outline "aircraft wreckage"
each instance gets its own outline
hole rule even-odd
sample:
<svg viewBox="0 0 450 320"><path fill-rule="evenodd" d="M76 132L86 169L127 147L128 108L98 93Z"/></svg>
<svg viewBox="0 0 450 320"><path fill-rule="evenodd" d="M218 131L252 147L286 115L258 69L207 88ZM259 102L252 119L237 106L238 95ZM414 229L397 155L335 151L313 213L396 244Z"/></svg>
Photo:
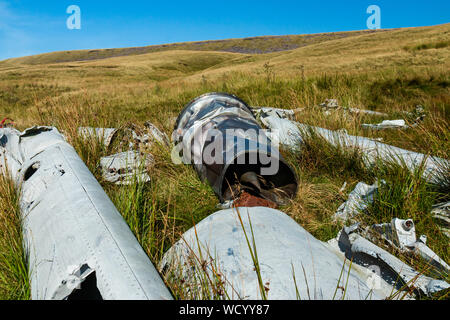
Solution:
<svg viewBox="0 0 450 320"><path fill-rule="evenodd" d="M184 108L176 122L173 139L178 160L193 165L200 179L210 184L225 209L210 215L184 234L166 253L156 270L113 204L89 170L55 127L36 127L20 132L12 128L0 128L0 171L11 176L19 190L25 249L29 261L32 299L173 299L160 275L180 281L193 292L201 292L198 272L206 272L211 278L220 275L223 298L239 299L384 299L391 296L394 290L407 289L406 299L419 295L430 295L450 286L447 282L425 276L377 245L372 235L357 224L344 228L335 239L325 242L319 241L286 214L276 209L294 197L297 191L297 178L272 141L277 140L295 149L301 149L301 125L287 119L293 111L278 109L253 110L237 97L220 93L211 93L195 99ZM423 236L417 241L413 221L394 219L390 224L372 226L373 231L400 250L414 254L418 252L448 273L448 265L426 246ZM144 176L143 182L151 181L136 163L147 159L131 143L124 152L102 158L103 172L111 183L126 184L131 173ZM95 137L107 145L114 139L118 129L94 128L80 128L79 134L85 138ZM144 143L158 139L167 145L167 139L153 126L148 136L128 131L134 140ZM354 194L336 215L352 217L356 199L371 197ZM427 179L438 183L438 173L432 158L427 164ZM413 166L420 155L400 149L399 156ZM398 150L387 145L375 144L377 156ZM267 127L279 130L263 131L255 116ZM354 139L344 136L348 144L358 144ZM326 138L333 133L317 129ZM277 170L270 172L274 163L278 164ZM375 155L370 154L367 161L373 161ZM204 291L199 297L209 296ZM114 173L125 175L118 178Z"/></svg>

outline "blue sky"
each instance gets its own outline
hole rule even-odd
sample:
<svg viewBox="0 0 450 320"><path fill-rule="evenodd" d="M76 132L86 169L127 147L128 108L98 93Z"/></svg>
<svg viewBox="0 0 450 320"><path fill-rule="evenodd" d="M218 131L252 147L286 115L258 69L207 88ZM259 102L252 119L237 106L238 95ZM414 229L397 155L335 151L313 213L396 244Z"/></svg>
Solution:
<svg viewBox="0 0 450 320"><path fill-rule="evenodd" d="M363 0L333 1L253 0L165 1L151 1L58 0L52 1L34 0L0 0L0 60L15 57L55 51L85 49L129 47L178 42L235 38L268 35L301 34L368 29L366 22L369 16L366 12L368 5L378 5L381 10L381 29L390 28L434 25L450 22L450 1L417 1L391 0L387 1ZM70 15L65 12L70 5L78 5L81 10L81 30L69 30L65 24Z"/></svg>

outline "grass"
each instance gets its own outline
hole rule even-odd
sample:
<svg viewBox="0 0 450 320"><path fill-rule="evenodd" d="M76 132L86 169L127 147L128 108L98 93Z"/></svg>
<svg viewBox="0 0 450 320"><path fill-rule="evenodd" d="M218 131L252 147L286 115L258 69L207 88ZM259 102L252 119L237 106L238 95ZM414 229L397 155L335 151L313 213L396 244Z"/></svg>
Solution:
<svg viewBox="0 0 450 320"><path fill-rule="evenodd" d="M191 166L173 164L167 147L155 144L148 151L155 157L155 165L147 169L152 183L118 187L103 181L98 166L99 158L116 151L93 139L87 143L76 134L79 126L111 127L120 128L132 123L140 127L149 120L170 136L175 122L174 118L190 100L206 92L218 91L235 94L251 105L294 109L303 108L296 119L303 123L335 130L344 129L350 134L376 138L399 147L449 159L450 141L449 125L450 101L449 88L450 48L439 43L448 41L450 24L440 26L319 36L311 38L300 37L290 40L298 49L278 51L273 48L283 48L283 38L241 40L187 44L138 50L124 49L55 53L0 62L0 117L14 118L17 128L22 129L38 124L55 126L63 132L104 188L153 262L157 265L165 252L180 238L181 234L215 211L218 201L210 187L200 181ZM377 178L387 180L367 214L360 217L366 225L389 222L393 217L414 219L418 235L427 234L429 247L449 263L448 241L430 215L431 204L448 200L449 187L437 188L425 182L418 172L412 174L401 166L380 163L377 168L365 168L360 151L331 146L320 138L313 135L306 139L300 154L282 150L283 155L294 169L299 179L299 192L291 203L282 209L317 238L324 241L334 238L342 226L331 219L333 214L359 181L372 184ZM0 183L0 229L0 299L29 299L25 258L21 249L17 199L9 181L4 179ZM423 105L428 115L416 127L404 130L373 131L361 128L362 123L376 123L384 119L406 119L410 124L414 121L403 113L413 111L417 105ZM196 293L186 291L180 283L167 282L175 296L181 298L196 298ZM348 113L345 107L368 109L388 113L387 118ZM328 113L317 105L329 98L334 98L345 108ZM404 256L404 260L421 270L425 268L423 261ZM427 44L427 49L411 49L423 44ZM348 187L340 190L345 181ZM263 53L254 54L256 48Z"/></svg>
<svg viewBox="0 0 450 320"><path fill-rule="evenodd" d="M26 300L30 298L30 288L28 276L28 265L22 241L22 233L20 211L18 201L18 196L14 184L8 176L0 175L0 235L0 299L17 300Z"/></svg>

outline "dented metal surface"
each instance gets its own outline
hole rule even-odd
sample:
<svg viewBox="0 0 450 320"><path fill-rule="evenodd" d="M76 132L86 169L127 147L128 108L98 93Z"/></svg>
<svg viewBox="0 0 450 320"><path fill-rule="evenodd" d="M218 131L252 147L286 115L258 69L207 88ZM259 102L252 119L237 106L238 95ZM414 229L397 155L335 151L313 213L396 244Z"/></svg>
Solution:
<svg viewBox="0 0 450 320"><path fill-rule="evenodd" d="M85 299L168 299L172 298L163 281L122 217L90 171L56 128L48 127L34 127L21 133L16 130L0 129L1 151L8 162L17 160L21 168L12 172L12 177L21 188L20 201L23 223L24 244L29 266L32 299L70 299L78 297Z"/></svg>
<svg viewBox="0 0 450 320"><path fill-rule="evenodd" d="M256 270L245 238L244 229L252 244L254 237L262 281L267 290L268 299L276 300L283 299L298 300L296 285L301 299L347 299L351 300L368 299L382 299L388 294L388 290L369 287L367 279L373 274L357 268L349 268L349 264L331 250L326 243L319 241L283 212L265 207L254 207L223 210L209 216L185 233L182 237L165 255L158 268L167 275L174 271L181 281L195 287L195 269L205 267L212 278L213 268L221 274L221 278L224 282L224 289L231 299L260 299L261 295ZM198 266L194 256L203 258ZM238 214L242 217L241 225Z"/></svg>
<svg viewBox="0 0 450 320"><path fill-rule="evenodd" d="M226 197L226 192L241 180L243 175L249 172L253 172L261 176L267 183L267 188L271 189L283 187L287 185L294 185L293 191L289 191L286 197L294 197L297 185L295 174L268 138L257 122L250 108L240 99L231 95L220 93L209 93L195 99L184 108L177 119L173 136L173 141L182 153L183 163L192 163L200 178L209 183L219 198L221 202L232 199ZM276 172L264 173L272 168L274 164L278 166Z"/></svg>

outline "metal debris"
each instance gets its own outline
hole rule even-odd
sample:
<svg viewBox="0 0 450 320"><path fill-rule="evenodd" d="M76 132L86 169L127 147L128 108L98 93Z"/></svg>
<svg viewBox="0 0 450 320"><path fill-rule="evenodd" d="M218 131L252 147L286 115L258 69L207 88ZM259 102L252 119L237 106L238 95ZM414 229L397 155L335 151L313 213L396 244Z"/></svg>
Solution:
<svg viewBox="0 0 450 320"><path fill-rule="evenodd" d="M337 100L338 99L327 99L322 103L318 106L325 110L325 114L330 114L330 111L335 110L342 110L345 112L349 111L347 112L358 114L365 114L373 116L388 116L388 114L380 112L375 111L356 108L348 107L350 108L340 106Z"/></svg>
<svg viewBox="0 0 450 320"><path fill-rule="evenodd" d="M352 113L359 114L365 114L373 116L387 117L388 115L389 114L370 110L361 109L357 108L353 108L349 107L351 108L345 109Z"/></svg>
<svg viewBox="0 0 450 320"><path fill-rule="evenodd" d="M261 117L274 116L275 116L288 119L295 120L295 114L300 112L304 109L300 108L296 109L281 109L277 108L261 107L252 107L252 108L257 119Z"/></svg>
<svg viewBox="0 0 450 320"><path fill-rule="evenodd" d="M149 154L142 154L136 151L129 151L101 158L100 163L103 177L106 181L120 185L128 185L134 183L135 181L144 182L150 182L150 177L147 173L147 168L154 164L154 158Z"/></svg>
<svg viewBox="0 0 450 320"><path fill-rule="evenodd" d="M432 183L438 184L442 184L442 179L445 175L445 168L450 168L450 162L444 159L407 150L379 142L375 140L359 136L353 136L345 133L307 125L298 123L290 120L272 116L264 117L260 121L268 128L273 130L271 139L278 138L281 143L294 150L301 150L302 136L308 134L311 130L333 145L353 148L357 148L362 151L366 165L371 166L375 165L379 159L407 166L412 172L424 163L423 178Z"/></svg>
<svg viewBox="0 0 450 320"><path fill-rule="evenodd" d="M316 239L286 214L273 209L261 207L222 210L209 216L184 234L181 239L165 254L159 266L165 277L174 276L176 280L193 290L197 287L198 272L206 271L213 280L219 272L223 287L223 294L233 299L262 299L258 278L244 231L250 239L251 250L256 250L261 278L269 299L276 300L281 299L298 300L297 290L301 299L344 299L348 300L365 299L382 299L389 295L390 289L372 287L368 280L372 274L357 266L349 268L349 263L329 249L327 244ZM256 248L253 248L253 237Z"/></svg>
<svg viewBox="0 0 450 320"><path fill-rule="evenodd" d="M261 183L258 188L255 184L252 185L254 194L263 198L268 198L269 194L281 189L287 198L291 198L295 195L297 184L295 174L267 137L257 122L250 108L240 99L231 95L220 93L209 93L196 98L183 109L178 118L173 135L173 140L182 156L183 162L189 164L193 164L200 178L211 185L221 202L232 200L236 190L248 173L252 172L259 175ZM280 198L279 194L273 194L271 198ZM275 172L269 172L273 168Z"/></svg>
<svg viewBox="0 0 450 320"><path fill-rule="evenodd" d="M380 123L376 124L362 124L362 127L368 129L378 130L391 129L404 129L411 128L406 124L405 120L385 120Z"/></svg>
<svg viewBox="0 0 450 320"><path fill-rule="evenodd" d="M336 99L326 99L324 103L319 104L319 106L328 109L336 109L340 107Z"/></svg>
<svg viewBox="0 0 450 320"><path fill-rule="evenodd" d="M145 129L143 129L131 124L119 129L115 128L102 128L82 127L78 128L78 133L82 138L87 139L93 138L98 139L107 147L111 145L116 140L122 138L122 140L128 139L126 142L122 141L122 144L126 144L126 149L133 149L135 143L149 146L155 141L163 145L168 146L169 144L169 139L167 135L159 130L159 129L150 122L146 122L144 125Z"/></svg>
<svg viewBox="0 0 450 320"><path fill-rule="evenodd" d="M374 196L378 190L379 186L378 182L375 182L372 186L359 181L354 190L348 195L348 200L341 205L338 209L334 215L334 219L340 219L346 221L353 218L360 213L364 212L373 201L374 200Z"/></svg>
<svg viewBox="0 0 450 320"><path fill-rule="evenodd" d="M349 259L353 259L353 263L365 267L374 266L380 271L380 275L384 281L398 290L406 286L415 291L417 295L425 294L430 295L440 290L445 289L450 287L448 283L442 280L437 280L424 275L418 272L408 265L388 252L373 243L359 234L359 223L350 227L346 227L340 232L336 238L329 241L329 245L342 252Z"/></svg>
<svg viewBox="0 0 450 320"><path fill-rule="evenodd" d="M82 127L78 128L78 133L82 138L87 139L100 139L98 140L106 146L106 147L109 146L114 136L117 132L117 129L113 128L99 128L85 127Z"/></svg>
<svg viewBox="0 0 450 320"><path fill-rule="evenodd" d="M136 179L141 182L150 182L150 177L145 170L154 163L153 156L147 152L142 152L150 147L155 142L165 146L169 146L169 138L155 126L151 122L146 122L143 129L131 124L119 129L113 128L102 128L80 127L78 131L80 136L85 139L92 138L99 139L107 147L118 144L115 148L122 152L100 158L100 166L102 170L103 177L106 181L120 185L127 185L133 183Z"/></svg>
<svg viewBox="0 0 450 320"><path fill-rule="evenodd" d="M416 237L415 225L412 219L403 220L403 219L394 218L390 223L380 224L372 226L372 229L378 232L389 244L398 248L405 253L415 254L419 255L437 268L444 271L449 272L450 268L448 264L444 261L434 252L430 248L426 246L426 237L422 236L418 241Z"/></svg>
<svg viewBox="0 0 450 320"><path fill-rule="evenodd" d="M13 180L20 189L20 205L23 222L23 234L26 256L29 266L32 299L132 299L173 299L156 270L124 220L104 191L73 148L65 140L55 127L33 127L21 133L13 129L0 129L0 153L3 161L10 163L16 162L20 169L11 171Z"/></svg>

